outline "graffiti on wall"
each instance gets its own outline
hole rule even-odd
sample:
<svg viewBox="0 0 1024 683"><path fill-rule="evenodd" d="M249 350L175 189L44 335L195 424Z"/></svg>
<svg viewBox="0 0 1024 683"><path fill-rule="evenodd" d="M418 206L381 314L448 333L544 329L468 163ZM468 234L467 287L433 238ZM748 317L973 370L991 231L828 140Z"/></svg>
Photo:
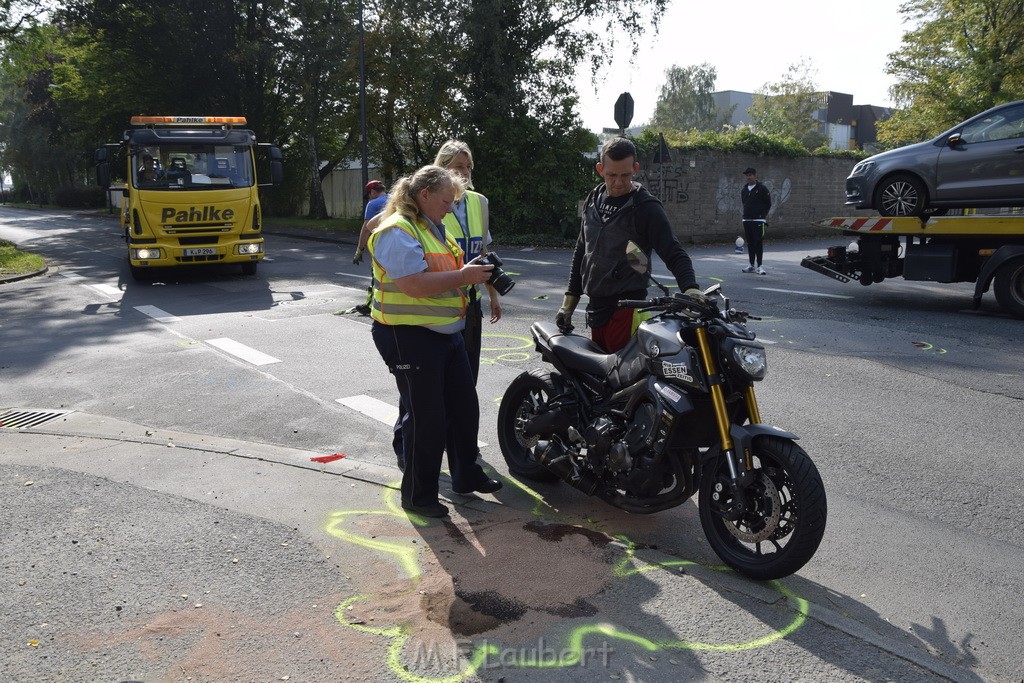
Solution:
<svg viewBox="0 0 1024 683"><path fill-rule="evenodd" d="M653 168L643 168L636 174L635 179L666 205L683 204L690 200L689 189L689 170L683 162L670 162L658 165Z"/></svg>
<svg viewBox="0 0 1024 683"><path fill-rule="evenodd" d="M640 169L634 178L667 206L681 205L693 200L698 201L707 199L693 195L694 189L699 186L696 169L690 168L688 160L680 160ZM740 195L744 180L740 174L734 176L723 173L719 176L714 198L716 210L719 215L732 213L741 214L742 210ZM780 181L770 177L759 178L768 188L772 196L773 203L769 216L777 214L789 200L792 189L792 181L788 176Z"/></svg>
<svg viewBox="0 0 1024 683"><path fill-rule="evenodd" d="M733 212L742 215L741 193L744 183L743 179L737 179L725 174L719 176L718 187L716 191L716 205L719 213ZM772 198L772 206L769 212L769 217L776 215L783 207L790 197L793 182L787 177L777 184L772 178L758 178L768 189Z"/></svg>

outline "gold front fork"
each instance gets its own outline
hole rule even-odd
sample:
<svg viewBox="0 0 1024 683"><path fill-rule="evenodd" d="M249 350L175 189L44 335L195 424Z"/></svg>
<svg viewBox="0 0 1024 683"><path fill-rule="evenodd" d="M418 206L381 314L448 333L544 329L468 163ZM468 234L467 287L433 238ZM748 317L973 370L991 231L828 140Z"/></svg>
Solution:
<svg viewBox="0 0 1024 683"><path fill-rule="evenodd" d="M732 451L733 447L730 431L730 426L720 376L714 362L706 329L702 327L697 327L696 334L699 349L707 377L710 383L710 391L714 408L715 416L723 452Z"/></svg>
<svg viewBox="0 0 1024 683"><path fill-rule="evenodd" d="M744 395L749 419L752 424L761 424L761 419L753 385L749 385L744 391Z"/></svg>
<svg viewBox="0 0 1024 683"><path fill-rule="evenodd" d="M696 332L700 354L710 383L710 390L723 453L728 460L730 471L734 478L737 474L732 460L734 447L730 431L730 422L727 411L720 377L718 369L715 365L706 329L702 327L697 327ZM750 422L754 424L760 423L760 416L755 394L752 386L748 386L744 391L744 396ZM751 453L747 449L743 455L743 464L746 470L750 471L753 467Z"/></svg>

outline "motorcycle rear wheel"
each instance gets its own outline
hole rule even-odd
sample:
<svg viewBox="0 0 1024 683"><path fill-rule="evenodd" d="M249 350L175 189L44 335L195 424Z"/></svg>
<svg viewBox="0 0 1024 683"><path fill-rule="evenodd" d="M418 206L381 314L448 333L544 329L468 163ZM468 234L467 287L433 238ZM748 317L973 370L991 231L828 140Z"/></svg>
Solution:
<svg viewBox="0 0 1024 683"><path fill-rule="evenodd" d="M551 373L540 368L521 374L513 380L503 395L498 414L498 440L504 458L511 472L535 481L553 481L559 478L534 458L533 448L539 440L536 436L528 437L523 432L526 422L531 418L546 411L548 402L556 393Z"/></svg>
<svg viewBox="0 0 1024 683"><path fill-rule="evenodd" d="M820 476L812 460L802 448L792 441L776 437L762 437L754 440L752 458L757 477L747 489L747 497L752 509L734 522L725 518L711 506L716 483L728 481L727 465L722 459L705 467L702 473L698 502L701 523L710 545L726 564L742 574L758 580L777 579L795 573L811 559L819 545L825 530L827 511L826 495Z"/></svg>

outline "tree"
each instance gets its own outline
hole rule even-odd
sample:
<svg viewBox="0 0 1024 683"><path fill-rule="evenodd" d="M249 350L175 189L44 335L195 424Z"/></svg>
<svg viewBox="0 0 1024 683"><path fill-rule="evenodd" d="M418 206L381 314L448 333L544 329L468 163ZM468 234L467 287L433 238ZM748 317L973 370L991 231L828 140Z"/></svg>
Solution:
<svg viewBox="0 0 1024 683"><path fill-rule="evenodd" d="M491 196L495 225L533 232L569 230L575 221L575 203L594 178L587 155L597 143L580 127L573 79L584 63L596 72L608 50L618 50L623 33L635 48L646 29L654 25L670 0L622 0L613 3L569 0L365 0L368 150L388 181L429 161L446 138L459 137L473 145L481 190ZM325 214L317 183L337 164L355 158L358 139L358 53L355 0L133 0L68 0L49 15L49 26L57 30L47 74L50 98L60 116L62 143L71 139L79 157L101 142L117 139L132 114L243 114L261 139L279 145L285 154L285 186L268 192L262 208L295 213L306 196L313 216ZM12 118L0 111L0 127L10 132ZM5 81L17 91L29 82L19 78ZM27 103L22 91L14 99Z"/></svg>
<svg viewBox="0 0 1024 683"><path fill-rule="evenodd" d="M356 35L350 4L340 0L289 0L288 13L293 18L291 30L285 35L282 46L280 88L282 96L295 103L294 136L305 141L309 218L321 219L328 217L322 186L322 181L344 157L351 153L354 139L350 129L358 101L353 83L355 75L354 60L337 59L339 54L346 54ZM291 160L298 161L298 149Z"/></svg>
<svg viewBox="0 0 1024 683"><path fill-rule="evenodd" d="M460 14L465 8L458 3L439 0L380 0L369 12L366 46L367 80L367 125L372 157L380 164L382 173L387 180L410 173L432 160L437 149L462 128L464 101L459 98L459 58L462 42L459 30Z"/></svg>
<svg viewBox="0 0 1024 683"><path fill-rule="evenodd" d="M810 61L806 59L790 66L781 81L766 84L754 96L754 102L748 111L754 128L761 133L783 137L792 137L809 150L815 149L827 142L827 137L820 131L821 123L813 117L821 105L821 94L813 80L814 69Z"/></svg>
<svg viewBox="0 0 1024 683"><path fill-rule="evenodd" d="M49 10L52 4L46 0L0 0L0 40L10 40L16 38L25 28L35 25L39 17Z"/></svg>
<svg viewBox="0 0 1024 683"><path fill-rule="evenodd" d="M723 121L717 110L712 96L717 76L716 68L707 63L684 68L674 65L665 70L666 81L661 87L654 114L650 123L653 128L683 131L694 130L713 130L718 128Z"/></svg>
<svg viewBox="0 0 1024 683"><path fill-rule="evenodd" d="M84 165L67 110L62 104L63 97L53 77L63 66L61 37L55 27L43 26L25 33L5 52L0 77L0 109L3 113L3 124L0 128L0 140L5 164L12 168L15 183L26 190L31 201L46 202L55 189L82 181Z"/></svg>
<svg viewBox="0 0 1024 683"><path fill-rule="evenodd" d="M893 146L929 139L968 117L993 106L1024 97L1024 4L1019 0L909 0L899 10L917 27L904 35L901 48L889 56L886 72L898 79L890 92L900 109L891 119L879 126L878 140Z"/></svg>
<svg viewBox="0 0 1024 683"><path fill-rule="evenodd" d="M596 138L581 127L577 112L578 100L572 81L577 70L586 62L596 74L607 52L618 49L615 36L625 30L635 49L649 22L654 25L668 0L626 0L611 3L588 0L472 0L460 14L463 54L458 76L454 79L465 107L458 132L472 146L477 167L473 180L492 201L492 224L499 233L571 235L578 229L575 206L594 182L593 163L585 155L596 148Z"/></svg>

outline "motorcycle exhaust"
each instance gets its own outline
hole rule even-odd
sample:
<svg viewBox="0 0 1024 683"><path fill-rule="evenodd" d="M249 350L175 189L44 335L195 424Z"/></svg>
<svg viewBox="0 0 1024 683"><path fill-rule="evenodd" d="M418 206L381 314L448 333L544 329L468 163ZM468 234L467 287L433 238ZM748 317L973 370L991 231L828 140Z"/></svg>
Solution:
<svg viewBox="0 0 1024 683"><path fill-rule="evenodd" d="M556 441L538 441L534 451L536 459L563 480L588 495L593 495L598 488L599 482L595 476L588 472L581 472L572 459Z"/></svg>
<svg viewBox="0 0 1024 683"><path fill-rule="evenodd" d="M572 424L570 416L567 411L560 409L546 412L533 417L526 421L522 432L527 436L546 436L558 433L565 434Z"/></svg>

